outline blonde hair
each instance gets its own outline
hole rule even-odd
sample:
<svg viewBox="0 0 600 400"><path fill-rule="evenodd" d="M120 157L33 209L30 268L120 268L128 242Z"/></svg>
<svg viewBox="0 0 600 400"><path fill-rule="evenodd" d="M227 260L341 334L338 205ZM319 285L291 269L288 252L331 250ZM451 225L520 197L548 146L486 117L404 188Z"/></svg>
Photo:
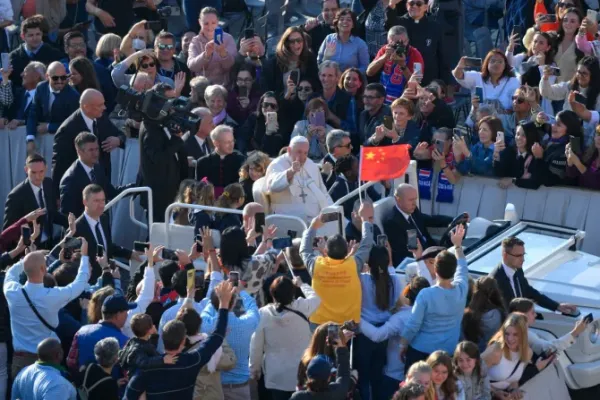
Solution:
<svg viewBox="0 0 600 400"><path fill-rule="evenodd" d="M529 360L528 353L529 348L528 339L528 335L527 320L526 316L520 313L510 313L501 327L489 341L489 345L498 345L503 351L504 357L510 360L511 359L510 350L505 340L505 336L506 330L510 327L516 328L519 336L519 359L526 364Z"/></svg>
<svg viewBox="0 0 600 400"><path fill-rule="evenodd" d="M250 155L240 169L239 173L240 181L244 180L249 178L249 168L261 168L265 174L271 161L270 157L266 154L260 151L256 151Z"/></svg>
<svg viewBox="0 0 600 400"><path fill-rule="evenodd" d="M423 361L418 361L411 366L408 371L406 375L406 382L412 381L414 382L418 382L418 377L422 374L428 374L431 376L433 372L431 366L427 362ZM434 386L431 381L429 385L425 392L425 400L433 400L436 398L435 393Z"/></svg>
<svg viewBox="0 0 600 400"><path fill-rule="evenodd" d="M107 33L102 35L97 44L95 51L95 55L99 58L111 58L113 55L113 50L120 48L122 42L122 38L114 33Z"/></svg>

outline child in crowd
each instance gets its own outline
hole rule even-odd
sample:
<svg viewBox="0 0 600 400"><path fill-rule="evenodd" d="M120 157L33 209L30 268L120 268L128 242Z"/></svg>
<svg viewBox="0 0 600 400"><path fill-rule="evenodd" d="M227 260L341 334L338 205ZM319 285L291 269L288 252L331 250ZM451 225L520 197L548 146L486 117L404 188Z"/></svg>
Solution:
<svg viewBox="0 0 600 400"><path fill-rule="evenodd" d="M433 385L436 400L465 400L465 393L462 387L462 384L454 375L452 363L452 359L449 354L444 351L439 350L434 352L428 357L427 362L432 370L431 378Z"/></svg>
<svg viewBox="0 0 600 400"><path fill-rule="evenodd" d="M156 328L152 321L152 318L147 314L135 314L131 320L131 328L135 337L129 340L122 350L119 351L119 363L126 372L128 377L133 376L137 370L141 370L155 367L159 367L165 364L174 364L177 359L170 355L161 357L156 348L150 341L151 336L157 333Z"/></svg>
<svg viewBox="0 0 600 400"><path fill-rule="evenodd" d="M457 379L461 382L464 392L464 396L465 400L491 400L491 394L490 381L485 370L485 365L481 360L480 353L478 347L475 343L468 341L464 341L458 344L453 357L454 373Z"/></svg>
<svg viewBox="0 0 600 400"><path fill-rule="evenodd" d="M432 378L432 369L429 364L424 361L418 361L411 366L408 371L406 376L406 380L400 384L400 387L404 387L406 385L410 383L417 383L423 386L425 390L425 400L436 400L434 388L431 382Z"/></svg>

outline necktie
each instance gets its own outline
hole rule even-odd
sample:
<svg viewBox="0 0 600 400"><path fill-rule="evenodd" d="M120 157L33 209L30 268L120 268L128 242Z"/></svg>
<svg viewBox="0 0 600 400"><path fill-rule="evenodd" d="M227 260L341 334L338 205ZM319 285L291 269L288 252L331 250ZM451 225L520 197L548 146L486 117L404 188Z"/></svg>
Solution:
<svg viewBox="0 0 600 400"><path fill-rule="evenodd" d="M516 272L513 276L513 280L515 293L516 297L522 297L521 289L519 283Z"/></svg>
<svg viewBox="0 0 600 400"><path fill-rule="evenodd" d="M423 234L421 232L414 220L412 216L413 215L409 216L409 221L416 231L420 242L423 248L425 248L427 243L427 241Z"/></svg>
<svg viewBox="0 0 600 400"><path fill-rule="evenodd" d="M92 130L94 131L92 132L98 139L99 135L98 137L97 121L95 120L94 120L93 121Z"/></svg>
<svg viewBox="0 0 600 400"><path fill-rule="evenodd" d="M100 222L99 220L96 224L95 228L95 232L97 240L97 244L104 246L105 250L106 248L101 231L100 226Z"/></svg>
<svg viewBox="0 0 600 400"><path fill-rule="evenodd" d="M38 192L38 198L37 198L40 208L45 208L45 204L43 194L43 192L41 188Z"/></svg>
<svg viewBox="0 0 600 400"><path fill-rule="evenodd" d="M207 141L204 141L203 146L202 144L202 148L204 155L208 155L210 151L209 150L208 146Z"/></svg>
<svg viewBox="0 0 600 400"><path fill-rule="evenodd" d="M50 99L50 108L49 106L50 113L50 117L53 117L55 114L56 113L55 106L59 104L59 96L60 92L51 92Z"/></svg>
<svg viewBox="0 0 600 400"><path fill-rule="evenodd" d="M89 174L91 183L96 183L96 175L94 170L92 169Z"/></svg>

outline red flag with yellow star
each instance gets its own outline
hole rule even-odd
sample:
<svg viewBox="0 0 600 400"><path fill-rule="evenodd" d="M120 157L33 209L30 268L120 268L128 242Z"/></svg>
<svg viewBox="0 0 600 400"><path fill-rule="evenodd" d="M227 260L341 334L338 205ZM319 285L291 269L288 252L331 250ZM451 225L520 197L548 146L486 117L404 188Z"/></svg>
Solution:
<svg viewBox="0 0 600 400"><path fill-rule="evenodd" d="M365 181L372 181L391 180L403 176L410 163L409 145L398 145L375 147L361 147L361 155L360 180Z"/></svg>

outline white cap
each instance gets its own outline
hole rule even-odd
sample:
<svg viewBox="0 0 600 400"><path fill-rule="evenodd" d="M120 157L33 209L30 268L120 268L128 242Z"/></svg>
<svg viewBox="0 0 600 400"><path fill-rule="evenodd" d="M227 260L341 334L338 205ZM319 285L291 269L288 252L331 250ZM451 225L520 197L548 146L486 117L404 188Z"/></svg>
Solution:
<svg viewBox="0 0 600 400"><path fill-rule="evenodd" d="M309 142L307 138L303 136L296 136L292 138L290 142L289 147L293 147L297 144L309 144Z"/></svg>

